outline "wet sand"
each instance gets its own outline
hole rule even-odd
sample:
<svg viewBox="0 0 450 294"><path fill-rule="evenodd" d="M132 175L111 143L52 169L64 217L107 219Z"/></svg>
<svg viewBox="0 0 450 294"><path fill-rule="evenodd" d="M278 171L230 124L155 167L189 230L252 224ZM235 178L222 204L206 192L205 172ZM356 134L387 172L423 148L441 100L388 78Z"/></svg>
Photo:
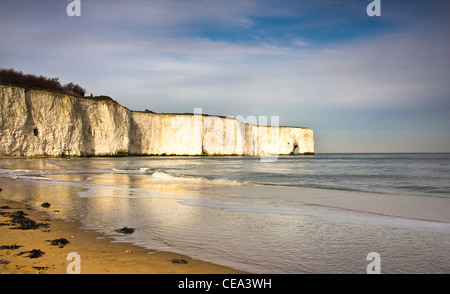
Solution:
<svg viewBox="0 0 450 294"><path fill-rule="evenodd" d="M351 211L411 219L435 222L450 223L450 199L446 198L404 195L393 195L352 191L343 191L319 189L291 187L251 185L237 185L233 186L214 188L214 193L218 194L239 195L245 195L248 197L270 199L277 195L282 195L287 199L309 207L323 207L340 209Z"/></svg>
<svg viewBox="0 0 450 294"><path fill-rule="evenodd" d="M233 269L169 252L158 252L125 243L118 243L95 232L87 232L80 229L80 224L52 218L45 212L31 209L27 204L8 200L0 199L0 274L67 274L67 269L72 260L67 260L67 255L72 252L80 254L80 270L82 274L232 274L245 273ZM17 229L17 224L12 224L10 214L17 211L22 211L26 213L26 217L38 223L49 224L36 229ZM50 240L65 239L70 242L66 245L52 245ZM44 253L39 257L29 258L30 252L40 252ZM172 263L176 259L179 263Z"/></svg>

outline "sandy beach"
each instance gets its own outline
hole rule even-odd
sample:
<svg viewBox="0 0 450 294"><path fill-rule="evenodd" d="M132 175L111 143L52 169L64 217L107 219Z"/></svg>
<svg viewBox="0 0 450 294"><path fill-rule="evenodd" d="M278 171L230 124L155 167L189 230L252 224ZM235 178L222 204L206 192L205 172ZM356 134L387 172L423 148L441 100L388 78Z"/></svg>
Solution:
<svg viewBox="0 0 450 294"><path fill-rule="evenodd" d="M225 274L244 273L232 269L169 252L157 252L129 244L116 242L95 232L88 232L81 230L79 224L49 217L48 213L34 210L24 203L0 199L0 274L66 274L68 267L72 260L66 260L69 253L75 252L80 255L80 269L82 274ZM17 224L12 224L10 214L18 211L23 211L27 218L32 220L39 224L49 224L39 228L24 230L18 228ZM52 245L52 240L61 240L66 239L69 243L65 245ZM31 252L43 254L39 257L29 258Z"/></svg>

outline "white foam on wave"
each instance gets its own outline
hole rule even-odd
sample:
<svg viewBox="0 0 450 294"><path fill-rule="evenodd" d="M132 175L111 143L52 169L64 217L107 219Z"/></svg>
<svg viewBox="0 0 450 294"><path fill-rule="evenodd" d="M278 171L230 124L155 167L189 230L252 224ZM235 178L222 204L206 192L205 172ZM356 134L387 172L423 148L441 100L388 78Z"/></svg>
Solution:
<svg viewBox="0 0 450 294"><path fill-rule="evenodd" d="M20 175L18 176L13 176L10 178L15 179L22 179L29 180L46 181L54 181L54 179L40 176L24 176Z"/></svg>
<svg viewBox="0 0 450 294"><path fill-rule="evenodd" d="M242 184L238 182L238 181L220 178L216 179L208 179L203 177L197 176L193 176L175 175L162 171L157 171L152 174L152 178L164 180L178 181L183 182L203 182L213 184Z"/></svg>
<svg viewBox="0 0 450 294"><path fill-rule="evenodd" d="M143 168L132 168L128 169L126 168L122 169L118 168L112 168L111 170L115 172L124 173L147 173L152 170L150 169L152 168L145 167L141 167Z"/></svg>
<svg viewBox="0 0 450 294"><path fill-rule="evenodd" d="M176 175L162 171L157 171L152 174L152 178L159 179L163 179L181 181L207 181L207 179L201 177L187 176L180 175Z"/></svg>
<svg viewBox="0 0 450 294"><path fill-rule="evenodd" d="M152 178L159 179L171 179L180 178L182 177L177 177L168 173L161 171L157 171L152 174Z"/></svg>

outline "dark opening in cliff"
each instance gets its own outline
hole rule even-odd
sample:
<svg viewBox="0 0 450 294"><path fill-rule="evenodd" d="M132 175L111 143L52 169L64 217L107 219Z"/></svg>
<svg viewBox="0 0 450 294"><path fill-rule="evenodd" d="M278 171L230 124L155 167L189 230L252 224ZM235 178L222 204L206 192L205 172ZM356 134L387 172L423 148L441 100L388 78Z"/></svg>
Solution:
<svg viewBox="0 0 450 294"><path fill-rule="evenodd" d="M39 132L37 128L34 128L33 132L34 136L38 136L39 134Z"/></svg>
<svg viewBox="0 0 450 294"><path fill-rule="evenodd" d="M298 155L299 153L299 149L298 144L294 144L293 155Z"/></svg>

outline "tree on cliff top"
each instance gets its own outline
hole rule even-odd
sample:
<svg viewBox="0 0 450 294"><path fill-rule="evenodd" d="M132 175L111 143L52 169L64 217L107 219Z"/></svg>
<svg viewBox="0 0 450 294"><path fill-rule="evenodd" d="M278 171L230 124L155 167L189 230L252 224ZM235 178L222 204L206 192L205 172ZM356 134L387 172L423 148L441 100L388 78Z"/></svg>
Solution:
<svg viewBox="0 0 450 294"><path fill-rule="evenodd" d="M69 83L65 85L61 85L58 78L48 78L41 75L39 76L31 74L25 74L20 71L16 71L13 69L4 69L0 68L0 85L23 87L23 88L28 89L46 90L59 93L66 94L79 97L84 97L86 90L79 86L73 83Z"/></svg>

